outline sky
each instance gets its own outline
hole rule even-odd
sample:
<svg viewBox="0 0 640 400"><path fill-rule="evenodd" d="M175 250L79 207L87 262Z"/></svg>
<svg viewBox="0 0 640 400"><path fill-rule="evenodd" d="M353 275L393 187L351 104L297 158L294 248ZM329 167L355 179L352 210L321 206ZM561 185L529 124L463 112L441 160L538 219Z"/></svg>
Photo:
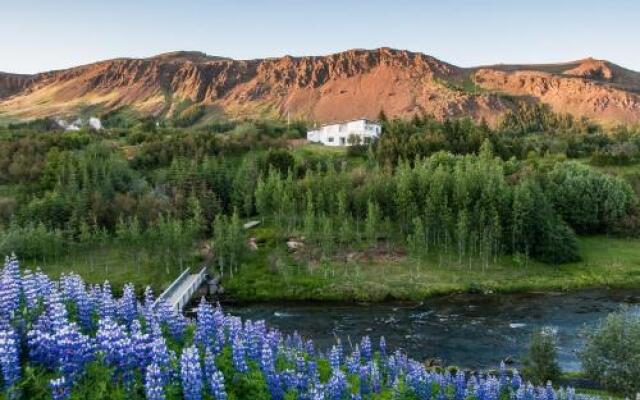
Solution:
<svg viewBox="0 0 640 400"><path fill-rule="evenodd" d="M188 0L178 1L156 0L0 0L0 72L32 73L69 67L117 57L146 57L174 50L197 50L212 55L246 59L292 55L324 55L352 48L390 47L422 52L460 66L471 66L501 63L540 63L576 60L590 56L608 60L640 72L640 0L527 0L415 0L362 1L340 0L260 0Z"/></svg>

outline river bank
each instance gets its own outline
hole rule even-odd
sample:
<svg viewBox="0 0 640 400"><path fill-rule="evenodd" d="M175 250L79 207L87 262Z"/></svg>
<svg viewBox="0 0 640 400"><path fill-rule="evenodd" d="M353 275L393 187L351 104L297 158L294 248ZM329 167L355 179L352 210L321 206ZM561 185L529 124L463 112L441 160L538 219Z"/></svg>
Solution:
<svg viewBox="0 0 640 400"><path fill-rule="evenodd" d="M390 259L379 262L324 262L311 266L293 262L287 254L274 254L273 249L261 249L251 255L249 260L231 278L228 274L222 282L226 292L223 300L239 302L284 301L377 302L402 300L415 301L456 293L521 293L543 291L571 291L590 288L640 288L640 239L626 239L603 236L592 236L579 238L582 261L559 265L547 265L530 260L524 262L511 256L503 256L487 268L477 265L459 265L454 256L447 258L437 254L419 261L407 258Z"/></svg>

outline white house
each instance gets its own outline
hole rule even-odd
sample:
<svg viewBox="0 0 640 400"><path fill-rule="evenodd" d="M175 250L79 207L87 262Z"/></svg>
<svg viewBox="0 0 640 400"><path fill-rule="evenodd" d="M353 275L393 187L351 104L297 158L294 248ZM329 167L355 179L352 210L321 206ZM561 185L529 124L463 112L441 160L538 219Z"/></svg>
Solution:
<svg viewBox="0 0 640 400"><path fill-rule="evenodd" d="M321 143L328 146L349 146L355 144L367 144L379 136L382 128L380 123L366 119L357 119L338 123L324 124L307 132L307 139L311 142Z"/></svg>

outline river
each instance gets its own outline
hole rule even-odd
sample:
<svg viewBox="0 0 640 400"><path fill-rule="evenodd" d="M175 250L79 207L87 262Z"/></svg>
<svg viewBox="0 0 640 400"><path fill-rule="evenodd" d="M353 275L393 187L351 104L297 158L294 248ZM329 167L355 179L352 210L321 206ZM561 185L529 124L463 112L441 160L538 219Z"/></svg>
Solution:
<svg viewBox="0 0 640 400"><path fill-rule="evenodd" d="M543 327L549 327L557 331L559 363L565 371L575 371L581 368L575 351L584 343L582 332L595 326L601 318L622 306L627 306L640 313L640 291L598 289L564 293L536 293L505 295L454 295L432 299L419 303L325 304L300 303L286 304L263 303L240 305L227 304L222 306L226 311L247 319L262 320L286 333L297 331L305 337L313 339L319 349L324 351L335 342L335 337L340 337L348 349L348 341L368 334L377 346L380 335L384 335L389 349L401 348L416 360L440 359L444 365L455 365L465 368L481 369L494 368L504 359L511 359L515 367L520 365L532 332Z"/></svg>

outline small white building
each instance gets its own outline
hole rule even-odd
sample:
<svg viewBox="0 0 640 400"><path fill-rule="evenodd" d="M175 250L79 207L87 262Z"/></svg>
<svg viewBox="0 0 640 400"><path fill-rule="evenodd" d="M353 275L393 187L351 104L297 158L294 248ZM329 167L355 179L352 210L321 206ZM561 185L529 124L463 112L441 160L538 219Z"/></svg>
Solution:
<svg viewBox="0 0 640 400"><path fill-rule="evenodd" d="M328 146L350 146L356 144L367 144L380 136L382 128L380 123L366 119L354 119L356 120L345 121L338 123L325 124L307 131L307 140L311 142L321 143Z"/></svg>

